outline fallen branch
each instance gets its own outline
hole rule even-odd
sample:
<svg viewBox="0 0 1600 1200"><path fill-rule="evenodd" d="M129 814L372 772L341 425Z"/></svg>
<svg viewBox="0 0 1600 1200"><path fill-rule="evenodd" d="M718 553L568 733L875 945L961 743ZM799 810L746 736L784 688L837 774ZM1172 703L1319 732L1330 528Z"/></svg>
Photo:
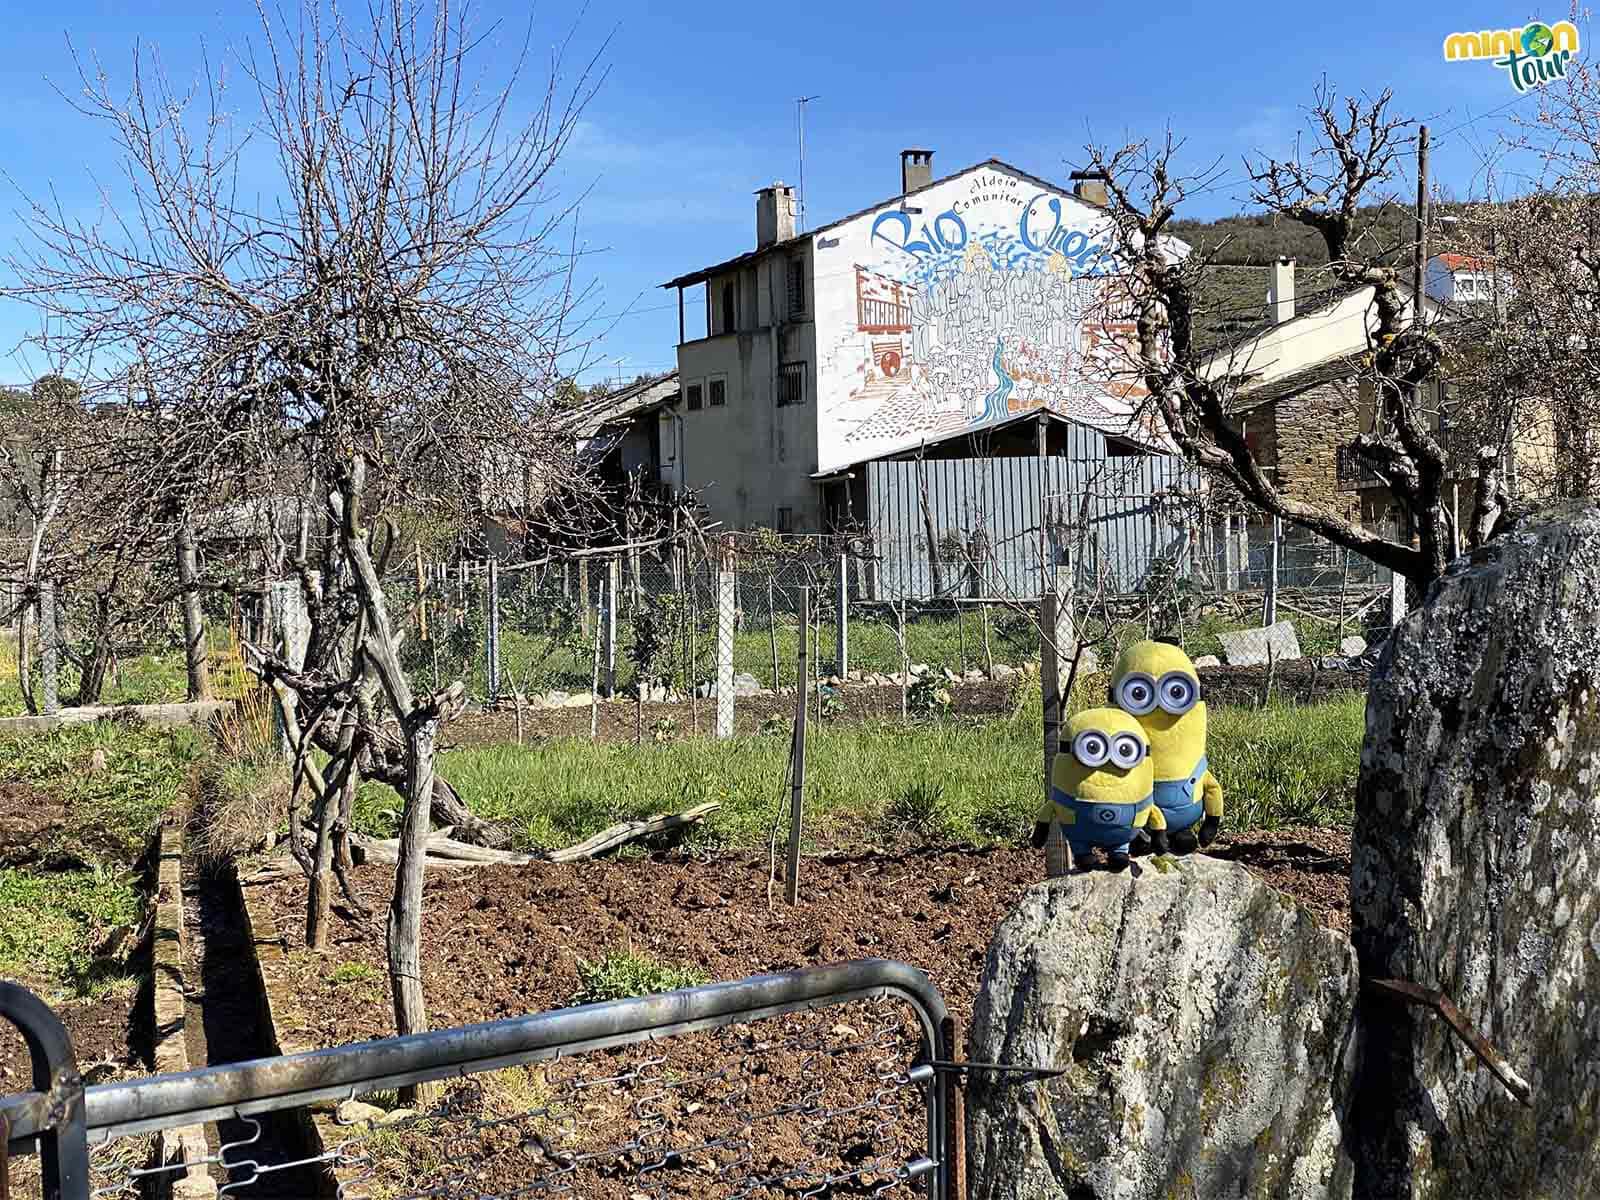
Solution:
<svg viewBox="0 0 1600 1200"><path fill-rule="evenodd" d="M620 822L573 846L564 849L526 853L490 849L460 841L448 836L448 830L430 835L425 847L428 865L444 866L527 865L543 862L565 863L598 857L639 838L683 828L696 823L720 807L720 802L709 802L677 814L662 814L643 820ZM368 862L393 863L398 859L399 839L365 840L357 844Z"/></svg>
<svg viewBox="0 0 1600 1200"><path fill-rule="evenodd" d="M1473 1025L1442 990L1425 988L1417 984L1397 979L1369 979L1366 984L1367 989L1406 1003L1429 1009L1442 1018L1450 1029L1523 1105L1532 1107L1532 1087Z"/></svg>
<svg viewBox="0 0 1600 1200"><path fill-rule="evenodd" d="M698 822L721 807L720 802L708 802L677 814L662 814L643 820L619 823L572 847L549 852L545 857L551 862L568 862L597 857L626 843L648 835L676 830Z"/></svg>

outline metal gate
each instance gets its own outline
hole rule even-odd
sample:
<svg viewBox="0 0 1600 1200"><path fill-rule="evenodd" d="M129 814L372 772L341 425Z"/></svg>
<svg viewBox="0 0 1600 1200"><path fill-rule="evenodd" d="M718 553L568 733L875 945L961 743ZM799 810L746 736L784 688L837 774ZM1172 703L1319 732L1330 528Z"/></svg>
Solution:
<svg viewBox="0 0 1600 1200"><path fill-rule="evenodd" d="M941 996L924 973L902 962L865 960L171 1075L84 1087L65 1028L44 1002L18 986L0 983L0 1013L22 1032L32 1061L33 1091L0 1098L0 1143L12 1160L36 1150L43 1200L156 1194L179 1177L216 1168L225 1194L287 1194L259 1184L312 1169L320 1192L351 1198L538 1196L820 1196L841 1190L951 1200L960 1152L949 1063L953 1028ZM243 1122L255 1132L188 1162L131 1162L126 1139L218 1121ZM291 1114L310 1134L307 1153L279 1162L262 1155L258 1135L271 1114ZM413 1107L355 1111L353 1098L426 1084L426 1099Z"/></svg>

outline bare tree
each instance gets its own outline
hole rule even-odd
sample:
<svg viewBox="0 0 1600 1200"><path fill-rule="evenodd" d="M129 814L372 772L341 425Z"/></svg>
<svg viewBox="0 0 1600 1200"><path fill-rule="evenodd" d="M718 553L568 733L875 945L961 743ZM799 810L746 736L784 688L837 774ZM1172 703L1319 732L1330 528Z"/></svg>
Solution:
<svg viewBox="0 0 1600 1200"><path fill-rule="evenodd" d="M297 670L264 647L252 657L295 719L319 837L316 859L291 840L324 911L343 796L358 775L391 783L405 796L401 860L388 932L390 972L400 1033L427 1025L417 970L423 847L431 811L442 802L469 824L472 818L433 768L435 729L459 701L460 687L416 698L401 669L401 636L383 595L382 567L398 548L397 525L423 523L473 536L497 514L538 512L544 528L560 528L585 497L584 480L548 398L569 370L583 293L574 283L573 208L557 199L551 175L599 78L593 59L561 85L563 44L532 94L521 85L534 71L525 37L499 79L479 70L494 30L473 29L467 8L380 1L353 21L341 10L307 0L285 12L262 7L257 39L190 87L176 86L141 48L125 95L93 61L81 61L76 108L105 125L121 153L124 186L93 225L46 201L31 205L32 245L9 262L17 281L5 293L33 302L47 319L38 342L53 360L82 364L89 390L150 394L170 438L151 465L203 479L215 463L242 463L277 488L307 495L310 516L295 563L313 626L305 667ZM312 746L333 756L323 771L314 768Z"/></svg>
<svg viewBox="0 0 1600 1200"><path fill-rule="evenodd" d="M1196 338L1199 285L1217 252L1175 255L1168 229L1185 198L1215 186L1218 171L1183 176L1175 166L1182 145L1169 134L1161 144L1134 143L1113 151L1091 146L1089 160L1108 175L1109 214L1115 239L1128 270L1109 301L1136 314L1139 341L1132 366L1142 380L1161 425L1188 458L1213 473L1251 504L1394 569L1418 587L1441 575L1458 541L1446 485L1451 468L1445 446L1430 428L1420 386L1434 375L1444 351L1438 334L1414 320L1391 254L1366 243L1357 224L1361 206L1387 202L1410 123L1390 114L1387 90L1374 100L1337 99L1323 86L1309 111L1311 142L1291 159L1247 164L1254 200L1273 213L1316 230L1324 239L1333 276L1351 287L1370 289L1372 322L1363 369L1376 397L1376 425L1352 441L1356 457L1389 486L1416 536L1387 536L1283 489L1256 459L1231 409L1245 363L1216 359ZM1466 543L1476 545L1502 528L1506 499L1491 458L1478 470L1477 517Z"/></svg>
<svg viewBox="0 0 1600 1200"><path fill-rule="evenodd" d="M54 585L58 633L56 649L76 670L77 681L70 703L98 703L121 644L165 641L167 603L173 596L173 564L161 508L167 503L164 484L128 452L143 419L126 405L92 405L75 382L54 374L38 379L29 392L12 392L0 409L0 492L7 502L9 530L0 550L0 571L16 585L18 630L18 666L25 705L37 712L31 674L36 609L44 584Z"/></svg>
<svg viewBox="0 0 1600 1200"><path fill-rule="evenodd" d="M1600 491L1600 78L1585 66L1540 89L1540 113L1520 121L1503 148L1543 160L1546 172L1531 192L1504 201L1470 206L1458 227L1456 248L1477 257L1489 284L1489 299L1477 301L1484 352L1475 358L1469 382L1476 396L1498 396L1511 410L1507 425L1518 447L1517 494L1541 498L1593 495Z"/></svg>

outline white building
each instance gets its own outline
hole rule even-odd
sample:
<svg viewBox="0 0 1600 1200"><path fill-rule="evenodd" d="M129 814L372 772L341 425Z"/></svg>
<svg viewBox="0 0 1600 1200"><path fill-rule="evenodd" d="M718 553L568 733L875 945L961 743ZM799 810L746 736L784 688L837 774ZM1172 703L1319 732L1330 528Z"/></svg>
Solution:
<svg viewBox="0 0 1600 1200"><path fill-rule="evenodd" d="M1509 278L1496 272L1494 259L1443 252L1430 258L1426 266L1425 291L1429 297L1442 303L1457 305L1491 302L1498 286L1502 301L1512 293Z"/></svg>
<svg viewBox="0 0 1600 1200"><path fill-rule="evenodd" d="M1071 192L993 159L935 181L930 150L902 152L900 193L822 228L796 233L793 189L779 182L757 192L755 249L663 284L679 293L681 403L661 417L662 479L699 491L712 516L734 529L762 526L798 533L873 521L865 465L919 454L943 458L1068 452L1081 459L1151 451L1161 439L1129 420L1143 390L1131 365L1134 325L1107 318L1104 284L1113 260L1102 182L1085 176ZM703 285L705 337L686 338L685 290Z"/></svg>

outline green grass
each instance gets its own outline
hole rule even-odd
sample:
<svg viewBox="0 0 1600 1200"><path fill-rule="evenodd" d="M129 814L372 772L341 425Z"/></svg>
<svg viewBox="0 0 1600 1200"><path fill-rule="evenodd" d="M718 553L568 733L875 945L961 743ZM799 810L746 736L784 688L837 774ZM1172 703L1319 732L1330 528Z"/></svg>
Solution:
<svg viewBox="0 0 1600 1200"><path fill-rule="evenodd" d="M130 874L99 870L38 874L12 869L0 869L0 976L19 979L50 992L53 997L86 997L101 994L107 989L131 985L137 975L129 966L133 937L125 937L116 954L100 958L95 952L113 930L138 923L142 905Z"/></svg>
<svg viewBox="0 0 1600 1200"><path fill-rule="evenodd" d="M694 987L708 982L709 976L698 968L663 963L647 955L628 949L614 948L597 961L580 960L577 966L581 987L573 998L573 1004L586 1004L671 991Z"/></svg>
<svg viewBox="0 0 1600 1200"><path fill-rule="evenodd" d="M612 823L717 800L723 806L688 834L689 845L705 849L765 846L783 782L788 750L787 730L775 735L716 741L694 739L640 747L568 741L523 747L506 744L446 752L439 767L481 816L512 823L523 847L556 847L574 843ZM985 843L1014 841L1027 833L1040 800L1041 731L1037 691L1011 718L979 722L950 720L906 726L893 722L820 728L808 740L805 832L811 848L916 840ZM1312 706L1275 706L1262 710L1220 708L1213 711L1208 755L1226 793L1229 829L1297 824L1330 825L1350 822L1364 720L1364 697L1354 693ZM388 788L368 784L357 799L356 824L366 832L392 837L401 804ZM1081 696L1095 694L1094 681L1086 681Z"/></svg>
<svg viewBox="0 0 1600 1200"><path fill-rule="evenodd" d="M46 856L77 858L88 865L125 866L141 853L150 828L187 793L190 768L202 754L201 736L191 729L159 729L121 721L102 721L88 725L65 727L47 733L0 739L0 785L15 785L23 796L36 788L46 806L61 805L63 823L45 832L41 849Z"/></svg>
<svg viewBox="0 0 1600 1200"><path fill-rule="evenodd" d="M200 738L192 730L157 730L122 722L104 722L0 741L0 797L27 830L30 816L38 816L33 845L51 871L0 867L0 976L17 977L54 998L82 998L134 983L136 974L128 967L134 939L128 934L104 956L96 954L113 931L138 924L143 905L130 867L141 854L151 827L186 794L191 766L201 753Z"/></svg>
<svg viewBox="0 0 1600 1200"><path fill-rule="evenodd" d="M182 650L175 648L126 656L118 659L96 703L109 706L182 702L187 696L187 675ZM214 624L208 627L207 637L211 652L211 679L214 694L222 697L242 695L244 679L228 627ZM26 714L19 683L15 637L0 637L0 717ZM78 682L76 668L64 663L59 676L59 688L64 705L72 699ZM35 672L39 668L35 646Z"/></svg>
<svg viewBox="0 0 1600 1200"><path fill-rule="evenodd" d="M327 980L336 985L341 985L368 982L376 979L378 975L377 969L369 964L357 961L346 961L338 964L328 973Z"/></svg>

